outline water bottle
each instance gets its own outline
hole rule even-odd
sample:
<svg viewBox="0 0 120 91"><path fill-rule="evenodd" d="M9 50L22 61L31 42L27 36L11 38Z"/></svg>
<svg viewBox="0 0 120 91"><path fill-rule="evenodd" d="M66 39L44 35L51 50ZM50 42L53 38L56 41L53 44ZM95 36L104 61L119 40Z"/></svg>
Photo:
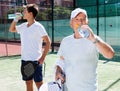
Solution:
<svg viewBox="0 0 120 91"><path fill-rule="evenodd" d="M84 38L88 38L89 36L89 31L88 30L84 30L79 28L78 27L80 35Z"/></svg>
<svg viewBox="0 0 120 91"><path fill-rule="evenodd" d="M15 13L14 17L14 21L17 22L21 19L22 19L23 15L23 14L18 12L16 13Z"/></svg>
<svg viewBox="0 0 120 91"><path fill-rule="evenodd" d="M16 13L15 14L15 18L20 19L22 18L23 14L18 12Z"/></svg>

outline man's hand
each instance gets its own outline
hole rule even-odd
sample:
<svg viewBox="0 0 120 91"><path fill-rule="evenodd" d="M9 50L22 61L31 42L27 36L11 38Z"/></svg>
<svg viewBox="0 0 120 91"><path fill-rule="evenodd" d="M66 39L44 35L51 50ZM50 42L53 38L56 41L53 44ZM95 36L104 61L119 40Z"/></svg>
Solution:
<svg viewBox="0 0 120 91"><path fill-rule="evenodd" d="M14 21L17 22L21 19L23 15L20 13L15 13L15 16Z"/></svg>
<svg viewBox="0 0 120 91"><path fill-rule="evenodd" d="M59 66L57 66L57 68L55 76L55 80L59 80L60 79L63 84L65 81L65 73L62 72L62 69L61 71Z"/></svg>
<svg viewBox="0 0 120 91"><path fill-rule="evenodd" d="M44 63L44 59L46 59L42 57L38 60L39 64L43 64Z"/></svg>

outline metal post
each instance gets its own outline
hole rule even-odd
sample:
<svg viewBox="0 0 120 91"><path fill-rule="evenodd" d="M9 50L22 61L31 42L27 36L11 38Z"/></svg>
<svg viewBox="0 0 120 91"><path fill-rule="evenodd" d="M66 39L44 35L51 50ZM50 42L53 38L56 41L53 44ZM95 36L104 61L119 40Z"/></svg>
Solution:
<svg viewBox="0 0 120 91"><path fill-rule="evenodd" d="M27 0L22 0L22 5L27 5Z"/></svg>
<svg viewBox="0 0 120 91"><path fill-rule="evenodd" d="M52 52L54 52L54 0L52 0Z"/></svg>
<svg viewBox="0 0 120 91"><path fill-rule="evenodd" d="M99 35L99 0L96 0L97 6L97 35Z"/></svg>
<svg viewBox="0 0 120 91"><path fill-rule="evenodd" d="M104 26L105 32L104 30L105 34L105 42L106 40L106 6L107 0L104 0L104 24L105 22Z"/></svg>
<svg viewBox="0 0 120 91"><path fill-rule="evenodd" d="M16 0L14 0L13 4L14 2L14 13L16 13ZM16 40L15 32L14 34L13 32L14 38Z"/></svg>
<svg viewBox="0 0 120 91"><path fill-rule="evenodd" d="M76 0L73 0L73 6L75 10L76 7Z"/></svg>
<svg viewBox="0 0 120 91"><path fill-rule="evenodd" d="M24 0L24 5L27 5L27 0Z"/></svg>

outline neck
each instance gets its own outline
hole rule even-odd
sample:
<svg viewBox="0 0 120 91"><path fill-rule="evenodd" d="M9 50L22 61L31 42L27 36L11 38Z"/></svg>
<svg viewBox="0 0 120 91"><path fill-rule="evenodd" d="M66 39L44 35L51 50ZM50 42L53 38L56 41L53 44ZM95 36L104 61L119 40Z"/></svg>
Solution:
<svg viewBox="0 0 120 91"><path fill-rule="evenodd" d="M80 34L78 33L80 32L75 32L74 34L74 38L77 39L81 38Z"/></svg>
<svg viewBox="0 0 120 91"><path fill-rule="evenodd" d="M28 22L27 27L31 26L35 21L36 20L28 20Z"/></svg>

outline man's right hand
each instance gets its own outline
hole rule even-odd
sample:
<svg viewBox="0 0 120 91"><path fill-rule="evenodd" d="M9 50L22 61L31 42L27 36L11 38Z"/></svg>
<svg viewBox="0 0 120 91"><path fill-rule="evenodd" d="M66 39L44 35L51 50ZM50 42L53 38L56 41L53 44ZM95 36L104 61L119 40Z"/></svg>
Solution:
<svg viewBox="0 0 120 91"><path fill-rule="evenodd" d="M61 72L56 72L55 79L55 80L59 80L60 79L63 84L65 81L65 74L64 74Z"/></svg>
<svg viewBox="0 0 120 91"><path fill-rule="evenodd" d="M19 13L15 13L15 16L14 21L17 22L21 19L22 19L23 14L22 16L22 14L18 12Z"/></svg>

